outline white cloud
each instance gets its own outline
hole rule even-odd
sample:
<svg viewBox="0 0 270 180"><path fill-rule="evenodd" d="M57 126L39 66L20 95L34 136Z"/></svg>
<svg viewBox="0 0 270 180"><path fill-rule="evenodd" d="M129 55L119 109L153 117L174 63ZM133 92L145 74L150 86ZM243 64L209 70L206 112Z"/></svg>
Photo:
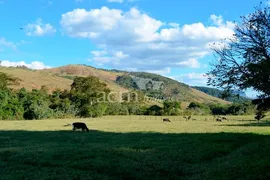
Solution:
<svg viewBox="0 0 270 180"><path fill-rule="evenodd" d="M24 27L25 31L28 36L41 36L53 34L57 31L56 30L51 24L47 23L43 23L42 20L43 19L38 19L35 23L29 24L28 24Z"/></svg>
<svg viewBox="0 0 270 180"><path fill-rule="evenodd" d="M108 53L105 51L91 51L92 54L96 57L98 57L106 55Z"/></svg>
<svg viewBox="0 0 270 180"><path fill-rule="evenodd" d="M170 77L181 82L188 84L192 86L206 86L207 84L207 80L208 78L206 74L202 73L187 73L189 74L184 74L176 76L174 76Z"/></svg>
<svg viewBox="0 0 270 180"><path fill-rule="evenodd" d="M213 22L215 25L221 26L223 23L223 17L220 15L218 16L214 14L213 13L210 17L210 18Z"/></svg>
<svg viewBox="0 0 270 180"><path fill-rule="evenodd" d="M14 62L6 60L2 60L1 65L1 66L10 67L25 66L31 69L36 69L36 70L41 69L52 68L43 64L45 63L42 62L36 61L34 61L28 64L23 61Z"/></svg>
<svg viewBox="0 0 270 180"><path fill-rule="evenodd" d="M224 22L221 16L211 15L210 19L214 22L212 26L206 26L199 22L191 24L186 24L182 26L176 23L166 22L162 22L149 16L135 8L133 8L126 12L118 9L110 9L106 7L98 9L93 9L88 11L84 9L75 9L62 15L61 24L65 34L72 37L87 38L97 45L98 50L91 53L90 60L99 65L107 65L113 68L122 69L131 68L139 70L160 72L172 67L195 68L200 67L199 60L210 53L209 44L224 38L233 36L234 23L230 22Z"/></svg>
<svg viewBox="0 0 270 180"><path fill-rule="evenodd" d="M0 47L3 46L11 48L12 48L14 51L17 47L16 43L9 41L4 38L0 38Z"/></svg>
<svg viewBox="0 0 270 180"><path fill-rule="evenodd" d="M167 67L159 70L145 70L148 72L158 74L165 76L166 76L171 72L171 68Z"/></svg>
<svg viewBox="0 0 270 180"><path fill-rule="evenodd" d="M113 3L111 2L121 3L125 0L107 0L107 1Z"/></svg>

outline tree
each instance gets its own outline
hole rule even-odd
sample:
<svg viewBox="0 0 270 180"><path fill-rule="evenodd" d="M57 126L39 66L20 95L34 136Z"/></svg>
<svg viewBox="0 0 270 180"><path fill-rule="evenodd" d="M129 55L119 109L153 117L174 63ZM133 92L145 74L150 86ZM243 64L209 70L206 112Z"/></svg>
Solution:
<svg viewBox="0 0 270 180"><path fill-rule="evenodd" d="M118 76L116 80L117 83L122 86L128 88L139 89L139 88L130 75L124 75L122 76Z"/></svg>
<svg viewBox="0 0 270 180"><path fill-rule="evenodd" d="M71 100L76 106L76 107L81 110L78 112L80 116L85 116L83 117L92 116L93 112L97 109L95 105L101 102L106 102L107 100L107 96L110 91L107 87L106 83L100 82L98 78L93 76L88 76L90 77L76 77L73 82L71 86L71 92L70 90L71 96Z"/></svg>
<svg viewBox="0 0 270 180"><path fill-rule="evenodd" d="M162 115L162 108L160 106L156 105L153 105L151 106L146 110L145 115L152 115L157 116Z"/></svg>
<svg viewBox="0 0 270 180"><path fill-rule="evenodd" d="M11 89L0 89L0 119L14 119L18 120L23 119L23 110L24 110L21 102L15 92L10 90Z"/></svg>
<svg viewBox="0 0 270 180"><path fill-rule="evenodd" d="M53 91L52 94L49 95L49 98L51 103L49 107L53 110L56 115L57 119L59 116L59 118L72 117L76 115L77 111L77 110L69 98L69 92L66 90L62 91L59 89L57 89Z"/></svg>
<svg viewBox="0 0 270 180"><path fill-rule="evenodd" d="M188 110L192 110L192 112L198 115L208 114L210 113L210 109L208 105L197 102L191 102L187 108Z"/></svg>
<svg viewBox="0 0 270 180"><path fill-rule="evenodd" d="M220 87L228 91L232 89L237 89L244 90L248 88L251 88L261 93L260 97L262 100L270 98L270 7L263 7L261 2L261 6L256 8L254 12L246 16L241 16L242 22L235 26L235 33L233 37L225 40L216 46L215 44L212 49L218 59L217 63L211 65L214 67L208 73L209 78L208 81L208 85ZM258 106L258 112L262 110L266 106ZM254 101L255 104L258 101Z"/></svg>
<svg viewBox="0 0 270 180"><path fill-rule="evenodd" d="M164 114L167 115L178 115L179 113L179 111L181 107L181 103L177 101L165 101L163 102L164 110Z"/></svg>
<svg viewBox="0 0 270 180"><path fill-rule="evenodd" d="M9 87L7 86L13 85L17 85L19 83L20 79L16 78L13 77L2 72L0 72L0 89L5 89Z"/></svg>
<svg viewBox="0 0 270 180"><path fill-rule="evenodd" d="M24 116L23 114L24 119L30 120L37 119L47 119L53 117L53 110L49 107L51 102L47 93L41 90L32 90L32 92L26 94L21 100L23 104L24 110Z"/></svg>

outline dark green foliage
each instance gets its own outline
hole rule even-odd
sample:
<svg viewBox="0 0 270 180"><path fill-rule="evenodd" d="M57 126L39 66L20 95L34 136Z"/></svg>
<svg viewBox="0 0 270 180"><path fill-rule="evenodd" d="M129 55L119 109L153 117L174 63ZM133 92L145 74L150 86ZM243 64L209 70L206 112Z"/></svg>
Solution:
<svg viewBox="0 0 270 180"><path fill-rule="evenodd" d="M128 115L129 113L128 114L128 109L126 105L125 107L122 103L118 102L114 102L116 103L109 103L107 104L107 108L105 114L108 115Z"/></svg>
<svg viewBox="0 0 270 180"><path fill-rule="evenodd" d="M91 105L96 103L99 101L106 101L107 94L111 91L108 89L106 84L99 81L98 77L90 76L88 77L76 77L73 82L71 86L71 91L70 91L72 100L73 98L77 103L78 107L81 107L85 105L85 104L89 104Z"/></svg>
<svg viewBox="0 0 270 180"><path fill-rule="evenodd" d="M132 76L126 75L122 75L124 76L118 76L116 80L117 83L122 86L126 88L137 89L139 89L137 85L131 77Z"/></svg>
<svg viewBox="0 0 270 180"><path fill-rule="evenodd" d="M71 86L71 91L70 91L72 103L73 102L79 110L78 115L82 117L95 117L100 116L100 113L95 111L100 108L99 107L98 102L106 102L107 100L107 96L110 91L105 83L100 82L98 78L93 76L88 76L90 77L76 77L73 82Z"/></svg>
<svg viewBox="0 0 270 180"><path fill-rule="evenodd" d="M13 77L4 73L0 72L0 89L4 89L8 88L9 85L14 85L19 83L20 79L16 78Z"/></svg>
<svg viewBox="0 0 270 180"><path fill-rule="evenodd" d="M132 91L126 92L120 95L122 95L121 101L128 102L139 103L143 103L145 96L145 94L141 91L137 91L136 90Z"/></svg>
<svg viewBox="0 0 270 180"><path fill-rule="evenodd" d="M77 114L77 110L75 106L70 99L70 96L69 91L65 90L64 91L58 90L54 90L50 96L49 94L49 96L51 103L49 107L55 112L56 116L60 118L69 117L73 117Z"/></svg>
<svg viewBox="0 0 270 180"><path fill-rule="evenodd" d="M200 103L196 102L191 102L188 107L188 109L202 108L204 107L204 105Z"/></svg>
<svg viewBox="0 0 270 180"><path fill-rule="evenodd" d="M266 115L265 116L265 112L261 111L257 112L259 113L256 113L255 119L259 121L259 120L263 119Z"/></svg>
<svg viewBox="0 0 270 180"><path fill-rule="evenodd" d="M209 105L204 104L197 102L191 102L188 107L187 109L191 111L191 114L196 115L194 114L198 115L202 115L211 114L211 111Z"/></svg>
<svg viewBox="0 0 270 180"><path fill-rule="evenodd" d="M164 115L170 115L168 116L175 115L179 115L179 111L180 109L181 103L176 101L164 101L163 105L164 109Z"/></svg>
<svg viewBox="0 0 270 180"><path fill-rule="evenodd" d="M204 104L197 102L191 102L188 107L187 109L192 111L192 114L202 115L211 114L211 111L209 105Z"/></svg>
<svg viewBox="0 0 270 180"><path fill-rule="evenodd" d="M218 104L214 104L216 105L210 105L210 108L213 115L226 115L227 113L227 106Z"/></svg>
<svg viewBox="0 0 270 180"><path fill-rule="evenodd" d="M141 72L131 72L130 74L137 77L150 79L154 81L159 81L164 83L166 89L167 88L170 86L174 86L173 87L177 85L179 85L183 88L184 88L188 89L189 87L189 86L183 83L181 83L177 81L160 75L156 74Z"/></svg>
<svg viewBox="0 0 270 180"><path fill-rule="evenodd" d="M257 105L257 109L255 118L258 120L259 120L265 117L265 113L270 109L270 97L267 98L259 99L257 99L253 100L252 103Z"/></svg>
<svg viewBox="0 0 270 180"><path fill-rule="evenodd" d="M0 89L0 119L7 120L14 120L19 119L17 120L23 119L23 116L24 110L21 102L17 95L12 91L8 89Z"/></svg>
<svg viewBox="0 0 270 180"><path fill-rule="evenodd" d="M138 77L143 78L147 78L151 79L155 81L161 81L165 83L165 85L169 85L174 83L178 83L187 88L189 87L189 86L183 83L181 83L172 79L156 74L143 72L131 72L130 74L135 76Z"/></svg>
<svg viewBox="0 0 270 180"><path fill-rule="evenodd" d="M129 72L124 75L117 78L116 82L120 85L124 87L134 89L138 89L138 85L136 83L134 86L134 81L131 76L135 77L136 78L153 81L152 83L157 83L157 82L161 83L159 84L160 88L152 89L151 88L141 89L140 90L144 92L147 96L158 99L168 99L173 98L179 100L187 100L192 97L189 86L183 83L181 83L175 80L155 74L142 72ZM137 83L142 83L144 81L140 80L143 81ZM144 84L145 85L148 83Z"/></svg>
<svg viewBox="0 0 270 180"><path fill-rule="evenodd" d="M145 94L141 91L135 90L121 94L121 101L110 102L108 98L108 93L110 92L105 83L100 82L98 78L94 77L76 77L71 87L71 91L65 90L55 90L49 94L48 91L48 87L42 86L40 90L32 90L30 93L23 88L17 91L9 89L7 86L10 82L6 75L2 75L3 79L6 79L6 83L2 83L2 87L0 90L0 119L18 119L16 120L25 119L30 120L37 119L60 118L68 118L77 116L82 117L100 117L106 115L165 115L167 116L185 114L196 114L200 115L213 113L214 114L232 114L236 115L241 114L250 114L254 112L254 106L251 106L250 103L238 104L234 104L225 106L217 105L207 105L193 102L189 105L188 109L181 113L181 102L168 100L163 101L163 107L156 105L146 105ZM154 97L161 97L162 95L157 91L150 91Z"/></svg>
<svg viewBox="0 0 270 180"><path fill-rule="evenodd" d="M70 100L70 92L66 90L65 91L55 90L50 96L48 93L48 89L46 86L42 86L40 90L32 90L30 93L23 88L17 91L11 90L7 86L19 81L16 79L10 78L10 77L1 73L2 80L7 81L5 82L1 81L2 85L0 89L0 119L18 119L16 120L25 119L29 120L36 119L59 118L70 117L74 117L76 113L75 107Z"/></svg>
<svg viewBox="0 0 270 180"><path fill-rule="evenodd" d="M242 115L246 114L247 115L254 114L255 112L255 106L251 103L235 103L227 105L214 104L210 105L210 107L212 114L217 115Z"/></svg>
<svg viewBox="0 0 270 180"><path fill-rule="evenodd" d="M24 119L32 120L33 119L45 119L52 118L53 116L53 110L49 107L50 105L50 101L49 97L47 93L41 90L31 90L33 91L29 93L28 92L26 96L21 99L22 104L23 102L24 112Z"/></svg>
<svg viewBox="0 0 270 180"><path fill-rule="evenodd" d="M191 102L184 113L186 115L205 115L209 114L218 115L250 115L255 113L255 107L251 102L241 103L234 103L225 105L219 104L205 104L197 102Z"/></svg>
<svg viewBox="0 0 270 180"><path fill-rule="evenodd" d="M236 24L234 37L230 39L223 45L215 46L213 50L218 60L213 66L212 70L208 73L209 77L208 84L229 90L236 89L245 90L243 89L251 88L261 93L261 98L265 99L270 97L270 25L270 6L265 6L261 3L260 7L256 8L254 12L242 17L242 22ZM258 115L259 117L262 109L258 109Z"/></svg>
<svg viewBox="0 0 270 180"><path fill-rule="evenodd" d="M157 105L153 105L146 109L145 114L146 115L154 115L158 116L162 115L171 116L175 116L180 114L181 103L176 101L164 101L163 106L163 108Z"/></svg>
<svg viewBox="0 0 270 180"><path fill-rule="evenodd" d="M104 115L144 115L147 110L145 109L147 108L138 103L130 102L121 102L123 103L118 102L110 103L109 102L105 104L107 107Z"/></svg>
<svg viewBox="0 0 270 180"><path fill-rule="evenodd" d="M129 115L143 115L145 113L145 109L142 107L143 106L137 103L132 103L132 102L130 103L122 103L123 106L127 108L128 114Z"/></svg>
<svg viewBox="0 0 270 180"><path fill-rule="evenodd" d="M149 91L141 91L144 92L146 96L158 99L165 99L165 93L163 91L159 90L153 90Z"/></svg>
<svg viewBox="0 0 270 180"><path fill-rule="evenodd" d="M159 116L163 114L163 110L160 106L154 105L152 106L151 106L146 110L145 115L152 115Z"/></svg>
<svg viewBox="0 0 270 180"><path fill-rule="evenodd" d="M216 89L216 88L203 87L199 86L195 86L192 88L194 88L207 94L215 97L223 99L230 102L239 103L243 103L248 101L252 101L248 98L244 97L240 95L239 97L238 94L231 93L227 96L223 98L224 94L224 91Z"/></svg>

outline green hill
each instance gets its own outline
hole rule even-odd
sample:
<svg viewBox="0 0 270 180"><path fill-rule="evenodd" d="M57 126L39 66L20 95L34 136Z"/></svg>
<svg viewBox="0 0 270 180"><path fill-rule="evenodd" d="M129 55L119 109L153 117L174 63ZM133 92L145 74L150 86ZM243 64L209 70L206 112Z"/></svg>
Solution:
<svg viewBox="0 0 270 180"><path fill-rule="evenodd" d="M191 87L187 85L166 77L159 75L150 73L140 72L128 72L116 70L112 70L98 69L90 66L82 65L68 65L49 69L39 70L32 70L25 68L4 67L0 67L0 71L21 79L21 83L13 88L17 89L23 87L29 90L34 89L38 89L45 85L51 90L58 88L63 89L69 89L73 78L77 76L94 76L98 77L101 81L105 82L111 90L119 92L126 92L135 89L144 92L148 96L159 99L172 99L182 101L184 106L193 101L204 103L217 103L226 104L230 102L208 95Z"/></svg>
<svg viewBox="0 0 270 180"><path fill-rule="evenodd" d="M198 86L194 86L192 87L207 94L215 97L221 98L222 96L223 91L213 88ZM236 93L226 98L225 99L225 100L230 102L241 103L249 101L251 101L251 99L250 99L244 96L246 95L242 93L238 94L241 96L236 96L237 93Z"/></svg>
<svg viewBox="0 0 270 180"><path fill-rule="evenodd" d="M212 96L210 96L195 89L185 84L169 78L159 75L150 73L142 72L127 72L116 79L116 83L126 88L131 88L143 91L147 95L154 98L163 99L173 99L178 100L184 102L189 102L193 101L205 103L228 103L228 102Z"/></svg>

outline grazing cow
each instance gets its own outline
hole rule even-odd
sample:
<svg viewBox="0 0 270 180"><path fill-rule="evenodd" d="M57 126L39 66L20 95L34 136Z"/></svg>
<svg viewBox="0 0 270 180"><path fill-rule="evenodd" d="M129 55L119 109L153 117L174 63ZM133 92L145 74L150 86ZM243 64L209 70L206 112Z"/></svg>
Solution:
<svg viewBox="0 0 270 180"><path fill-rule="evenodd" d="M220 118L223 120L229 120L225 117Z"/></svg>
<svg viewBox="0 0 270 180"><path fill-rule="evenodd" d="M164 118L163 121L164 122L171 122L168 118Z"/></svg>
<svg viewBox="0 0 270 180"><path fill-rule="evenodd" d="M185 116L182 118L186 119L187 122L188 118Z"/></svg>
<svg viewBox="0 0 270 180"><path fill-rule="evenodd" d="M89 132L89 130L86 124L82 122L75 122L71 124L67 124L64 126L71 126L72 124L73 128L73 132L74 131L77 129L82 129L80 130Z"/></svg>
<svg viewBox="0 0 270 180"><path fill-rule="evenodd" d="M222 122L222 119L218 118L215 120L218 122Z"/></svg>
<svg viewBox="0 0 270 180"><path fill-rule="evenodd" d="M191 118L191 116L188 116L188 120L192 119Z"/></svg>

